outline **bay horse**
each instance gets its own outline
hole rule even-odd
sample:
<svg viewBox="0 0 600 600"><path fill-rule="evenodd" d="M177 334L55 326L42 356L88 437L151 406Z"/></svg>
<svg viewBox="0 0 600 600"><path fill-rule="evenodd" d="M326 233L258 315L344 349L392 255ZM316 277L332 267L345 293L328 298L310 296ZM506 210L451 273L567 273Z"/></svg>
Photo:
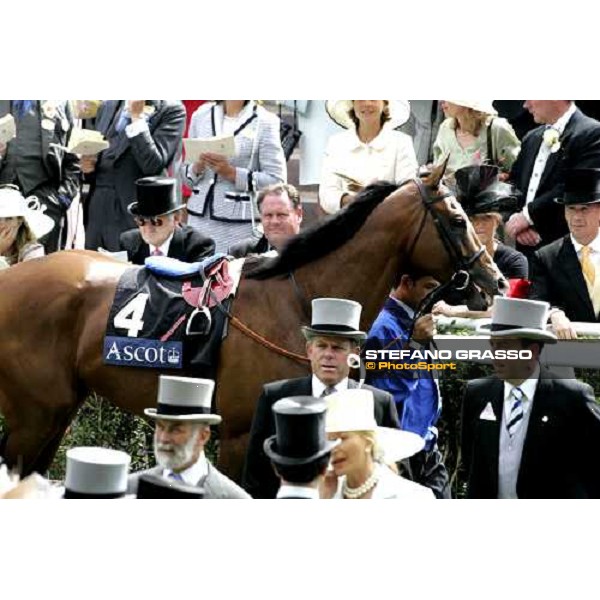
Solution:
<svg viewBox="0 0 600 600"><path fill-rule="evenodd" d="M382 183L370 186L351 204L335 216L296 235L276 259L259 259L249 272L244 273L231 312L253 335L231 326L221 347L217 376L216 408L224 419L220 429L219 468L239 481L254 407L264 382L308 374L309 365L291 354L304 355L305 343L299 326L310 323L310 300L319 297L336 297L357 300L363 307L361 326L366 330L381 308L399 272L409 264L445 282L459 269L465 270L481 291L470 298L472 309L485 309L494 294L500 293L505 281L478 239L458 202L440 185L441 169L424 180L416 179L399 186ZM7 464L20 464L23 474L47 471L64 433L83 400L93 391L125 410L140 415L156 402L158 372L145 368L105 366L102 354L107 319L119 277L129 265L89 251L65 251L14 266L0 273L0 411L8 423L2 450ZM276 345L282 351L275 351L267 345Z"/></svg>

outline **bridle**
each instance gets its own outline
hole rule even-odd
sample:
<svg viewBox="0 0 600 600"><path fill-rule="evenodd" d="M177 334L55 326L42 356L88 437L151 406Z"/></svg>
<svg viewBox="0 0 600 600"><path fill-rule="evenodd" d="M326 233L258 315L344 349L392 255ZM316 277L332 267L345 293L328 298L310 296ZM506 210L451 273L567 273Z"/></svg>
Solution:
<svg viewBox="0 0 600 600"><path fill-rule="evenodd" d="M433 290L423 299L415 313L409 333L409 341L412 337L415 322L418 318L430 311L432 306L445 295L448 290L465 291L471 280L471 272L476 262L486 250L483 245L470 256L464 256L460 247L460 243L447 224L433 208L435 204L453 195L449 192L433 195L430 189L419 177L402 183L400 187L411 181L415 183L425 210L416 234L409 248L408 255L408 262L411 257L423 231L428 216L431 216L441 241L452 263L456 268L450 280Z"/></svg>

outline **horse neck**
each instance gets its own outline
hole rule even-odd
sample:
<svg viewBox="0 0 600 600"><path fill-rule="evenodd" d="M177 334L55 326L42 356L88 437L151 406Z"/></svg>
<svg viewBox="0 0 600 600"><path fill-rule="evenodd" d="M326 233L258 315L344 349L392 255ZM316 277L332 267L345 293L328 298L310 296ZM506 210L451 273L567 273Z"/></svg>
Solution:
<svg viewBox="0 0 600 600"><path fill-rule="evenodd" d="M370 216L363 226L349 242L320 259L298 269L296 278L307 298L332 297L351 299L359 302L363 306L362 316L369 324L375 319L391 289L396 275L406 259L410 244L416 232L419 210L417 205L414 210L400 211L391 203L380 205ZM398 212L404 212L403 216L399 218ZM402 202L398 199L393 202Z"/></svg>

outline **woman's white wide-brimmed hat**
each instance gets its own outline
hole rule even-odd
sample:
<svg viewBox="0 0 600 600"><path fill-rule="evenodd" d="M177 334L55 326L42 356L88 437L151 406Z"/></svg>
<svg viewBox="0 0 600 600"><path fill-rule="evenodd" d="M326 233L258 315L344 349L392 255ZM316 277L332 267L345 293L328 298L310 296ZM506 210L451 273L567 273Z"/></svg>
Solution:
<svg viewBox="0 0 600 600"><path fill-rule="evenodd" d="M50 232L54 226L54 221L42 212L41 205L37 199L33 197L25 199L19 190L15 187L10 185L0 187L0 218L22 217L29 227L34 235L39 238Z"/></svg>
<svg viewBox="0 0 600 600"><path fill-rule="evenodd" d="M352 100L326 100L326 110L330 118L338 125L346 129L350 129L354 128L354 124L348 112L352 109ZM389 109L390 120L389 125L393 130L407 122L410 116L410 104L408 100L387 100Z"/></svg>
<svg viewBox="0 0 600 600"><path fill-rule="evenodd" d="M490 115L495 116L498 114L492 103L494 101L488 100L446 100L446 101L463 107L470 108L477 111Z"/></svg>
<svg viewBox="0 0 600 600"><path fill-rule="evenodd" d="M374 404L374 394L369 390L360 388L335 392L327 396L326 433L336 432L373 431L376 435L377 443L383 454L384 462L396 462L414 455L424 448L425 440L416 433L396 429L378 426L375 419Z"/></svg>

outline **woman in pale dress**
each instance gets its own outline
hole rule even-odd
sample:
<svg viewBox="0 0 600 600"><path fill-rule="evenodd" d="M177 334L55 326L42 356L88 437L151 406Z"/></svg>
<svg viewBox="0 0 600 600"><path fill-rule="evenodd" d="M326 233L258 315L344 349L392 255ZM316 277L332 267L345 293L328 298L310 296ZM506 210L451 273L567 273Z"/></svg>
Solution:
<svg viewBox="0 0 600 600"><path fill-rule="evenodd" d="M469 100L446 100L441 103L446 118L440 126L433 148L434 166L447 160L446 175L450 177L451 184L454 172L463 167L481 164L490 164L498 166L502 173L500 180L505 180L520 150L520 142L510 124L506 119L498 117L491 101Z"/></svg>
<svg viewBox="0 0 600 600"><path fill-rule="evenodd" d="M398 184L417 175L418 166L412 140L409 136L394 129L407 121L410 115L410 106L408 101L385 100L331 100L325 105L329 116L346 131L333 135L329 140L324 158L319 189L319 201L322 208L327 214L334 214L354 199L357 192L368 184L378 180L383 180Z"/></svg>
<svg viewBox="0 0 600 600"><path fill-rule="evenodd" d="M424 440L419 436L411 432L377 426L374 414L374 397L372 391L365 389L350 389L333 393L326 397L327 404L326 427L328 439L332 441L339 440L339 444L332 451L330 467L321 490L321 498L346 499L405 499L426 500L435 498L431 490L400 476L389 465L411 456L423 448Z"/></svg>
<svg viewBox="0 0 600 600"><path fill-rule="evenodd" d="M44 248L37 240L51 230L54 225L52 219L41 212L38 205L35 209L28 206L26 201L16 186L10 185L0 186L0 268L6 268L17 263L44 256Z"/></svg>

